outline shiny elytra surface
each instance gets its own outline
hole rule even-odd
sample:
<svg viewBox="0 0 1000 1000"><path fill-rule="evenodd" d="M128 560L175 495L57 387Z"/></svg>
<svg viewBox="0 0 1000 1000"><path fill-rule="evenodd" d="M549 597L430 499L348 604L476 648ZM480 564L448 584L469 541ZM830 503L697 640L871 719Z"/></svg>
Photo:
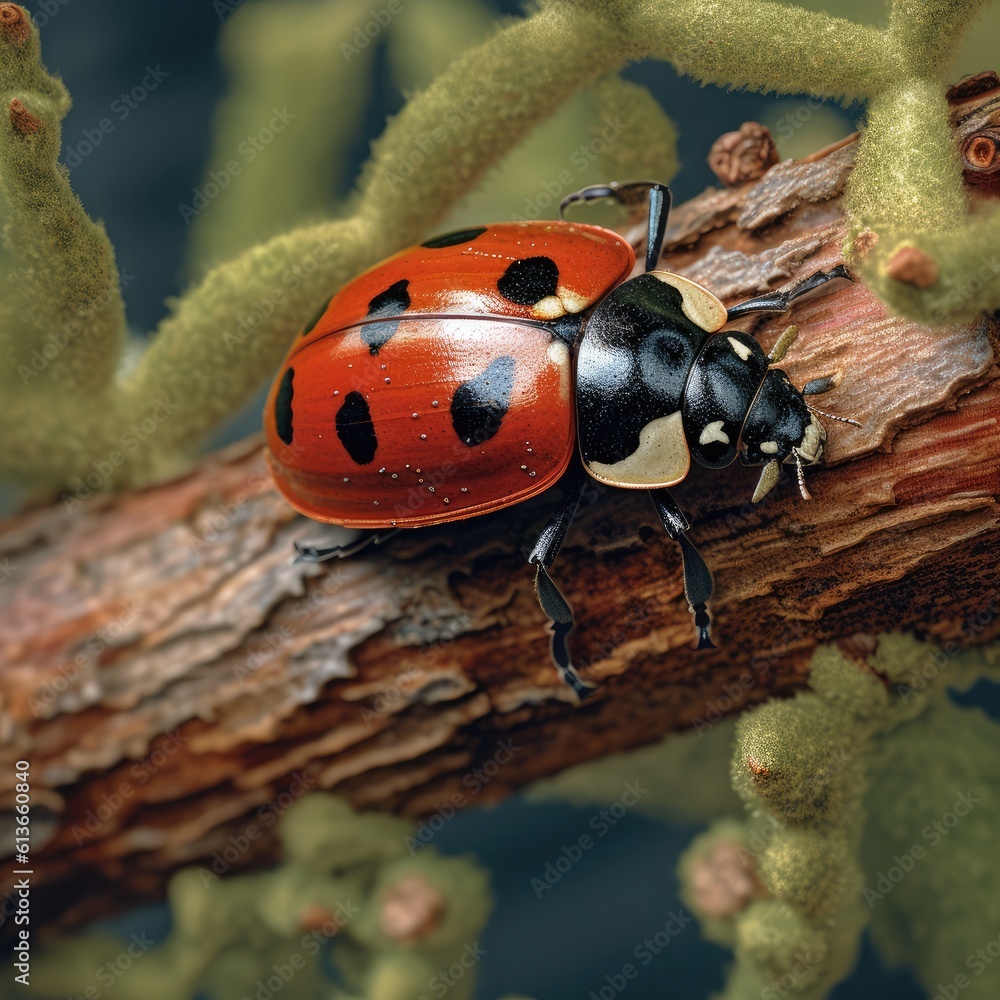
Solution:
<svg viewBox="0 0 1000 1000"><path fill-rule="evenodd" d="M551 486L566 468L575 446L571 354L543 323L586 310L629 273L635 260L631 248L617 235L601 228L560 223L512 223L481 227L473 238L447 246L410 248L365 273L340 291L292 348L272 388L264 411L268 459L280 490L296 509L314 519L354 527L416 526L473 516L520 502ZM541 257L555 264L554 288L538 302L512 301L502 294L503 278L515 262Z"/></svg>

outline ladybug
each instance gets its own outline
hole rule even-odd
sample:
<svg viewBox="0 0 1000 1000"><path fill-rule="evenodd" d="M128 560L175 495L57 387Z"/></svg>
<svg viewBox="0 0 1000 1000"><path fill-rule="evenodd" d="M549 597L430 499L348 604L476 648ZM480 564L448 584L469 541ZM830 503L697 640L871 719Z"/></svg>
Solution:
<svg viewBox="0 0 1000 1000"><path fill-rule="evenodd" d="M658 267L670 205L670 191L660 183L593 185L562 200L559 221L501 223L458 230L400 252L358 277L326 302L293 345L270 391L264 414L268 461L278 487L293 507L314 520L375 531L361 542L380 542L396 530L463 519L512 506L561 483L565 493L528 557L539 603L551 621L553 663L581 699L593 687L576 672L567 648L573 613L549 573L589 476L608 486L648 491L664 529L680 546L687 599L701 647L711 646L707 605L712 592L712 575L686 533L690 526L668 489L684 480L693 461L719 469L735 460L764 467L752 500L759 501L777 482L780 462L795 462L801 493L808 499L801 468L820 461L826 432L804 397L832 388L834 377L817 378L799 391L776 365L796 335L791 326L767 356L749 334L722 329L729 321L752 314L781 315L799 298L849 274L843 266L817 272L786 292L772 292L727 308L710 290L691 280ZM568 205L608 197L628 206L649 205L644 272L630 278L636 256L627 241L609 229L564 221ZM319 560L357 552L354 546L298 549L302 558Z"/></svg>

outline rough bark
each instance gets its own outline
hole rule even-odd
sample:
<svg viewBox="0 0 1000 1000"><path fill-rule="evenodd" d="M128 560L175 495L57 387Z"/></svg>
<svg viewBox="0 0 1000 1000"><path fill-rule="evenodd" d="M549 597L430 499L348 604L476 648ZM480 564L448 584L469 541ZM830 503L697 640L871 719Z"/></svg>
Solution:
<svg viewBox="0 0 1000 1000"><path fill-rule="evenodd" d="M266 834L240 853L235 868L274 856L273 827L267 822L305 788L334 789L357 805L424 816L452 798L464 805L492 803L527 781L798 688L814 645L897 628L968 644L999 635L997 542L1000 519L1000 325L995 317L934 331L891 317L861 285L844 285L755 330L766 349L792 319L801 332L783 364L795 384L837 371L843 378L817 405L861 422L862 430L828 418L825 465L808 471L808 504L789 474L760 506L750 504L755 470L695 471L677 492L694 525L691 534L715 573L714 650L695 652L676 548L660 531L644 494L593 490L553 570L578 613L571 644L577 661L601 687L579 706L549 665L546 623L535 602L523 547L546 517L551 496L481 519L408 533L350 560L319 566L291 562L292 540L330 541L332 530L297 517L271 488L256 439L212 455L185 478L135 493L71 500L11 518L0 526L0 699L0 792L11 802L15 760L30 761L35 828L33 920L69 924L162 891L165 878L179 866L210 858L253 823ZM845 234L838 202L855 150L848 141L804 161L779 163L755 183L707 193L674 210L664 265L703 281L729 302L796 281L839 260Z"/></svg>

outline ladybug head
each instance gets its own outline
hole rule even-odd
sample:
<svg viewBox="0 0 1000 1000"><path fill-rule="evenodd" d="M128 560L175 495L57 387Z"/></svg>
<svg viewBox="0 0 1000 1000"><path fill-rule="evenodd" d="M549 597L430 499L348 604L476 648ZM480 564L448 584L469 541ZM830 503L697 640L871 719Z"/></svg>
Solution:
<svg viewBox="0 0 1000 1000"><path fill-rule="evenodd" d="M749 412L742 431L740 459L744 465L766 465L752 500L757 503L777 482L780 462L794 460L799 471L800 490L805 498L809 498L801 473L802 466L816 464L821 460L826 434L822 425L806 404L802 392L793 386L783 370L771 368L768 372Z"/></svg>

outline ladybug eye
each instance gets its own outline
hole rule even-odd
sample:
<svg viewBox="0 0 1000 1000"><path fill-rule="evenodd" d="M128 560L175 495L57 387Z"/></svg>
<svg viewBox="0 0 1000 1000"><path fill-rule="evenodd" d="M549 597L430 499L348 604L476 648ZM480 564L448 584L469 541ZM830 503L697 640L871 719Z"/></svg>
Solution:
<svg viewBox="0 0 1000 1000"><path fill-rule="evenodd" d="M1000 186L1000 132L991 129L977 132L967 137L962 146L962 152L964 163L964 177L970 184Z"/></svg>

